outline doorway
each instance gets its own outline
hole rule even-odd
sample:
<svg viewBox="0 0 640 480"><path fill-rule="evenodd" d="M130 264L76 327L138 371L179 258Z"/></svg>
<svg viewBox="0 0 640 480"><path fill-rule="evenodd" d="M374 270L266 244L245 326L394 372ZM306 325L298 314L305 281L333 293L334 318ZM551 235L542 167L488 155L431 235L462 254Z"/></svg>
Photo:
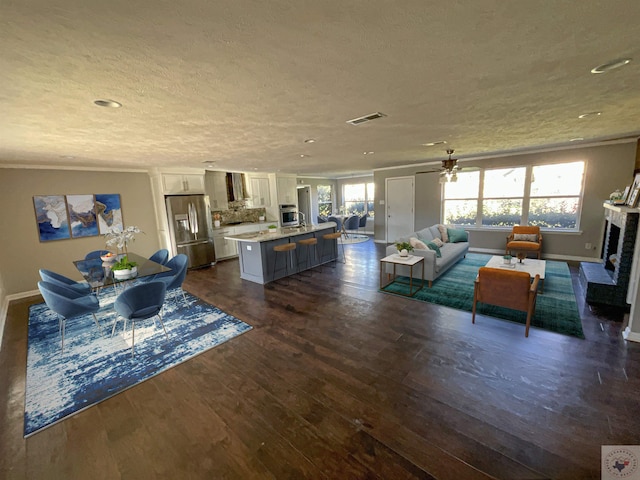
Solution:
<svg viewBox="0 0 640 480"><path fill-rule="evenodd" d="M415 180L413 176L401 177L388 178L385 180L386 212L385 225L386 223L386 239L387 243L394 242L397 238L408 235L414 231L414 188Z"/></svg>

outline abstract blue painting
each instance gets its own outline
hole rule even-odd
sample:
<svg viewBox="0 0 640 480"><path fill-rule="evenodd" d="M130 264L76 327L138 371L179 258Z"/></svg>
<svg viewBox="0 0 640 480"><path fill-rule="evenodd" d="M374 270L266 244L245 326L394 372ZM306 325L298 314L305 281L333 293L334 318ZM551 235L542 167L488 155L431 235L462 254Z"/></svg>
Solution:
<svg viewBox="0 0 640 480"><path fill-rule="evenodd" d="M66 195L68 209L70 226L71 226L71 236L75 238L83 237L98 236L98 228L95 210L94 195Z"/></svg>
<svg viewBox="0 0 640 480"><path fill-rule="evenodd" d="M67 208L64 195L44 195L33 197L37 223L39 231L39 238L41 242L56 240L66 239L70 238L69 222L67 212Z"/></svg>
<svg viewBox="0 0 640 480"><path fill-rule="evenodd" d="M98 221L99 231L102 235L106 234L115 229L121 231L123 228L122 214L119 194L95 194L95 209Z"/></svg>

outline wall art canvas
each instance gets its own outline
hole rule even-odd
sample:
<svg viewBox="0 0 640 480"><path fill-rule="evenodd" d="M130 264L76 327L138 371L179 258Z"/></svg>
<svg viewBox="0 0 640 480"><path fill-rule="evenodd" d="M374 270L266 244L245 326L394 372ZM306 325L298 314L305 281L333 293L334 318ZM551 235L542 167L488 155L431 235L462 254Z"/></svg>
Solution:
<svg viewBox="0 0 640 480"><path fill-rule="evenodd" d="M43 195L33 197L37 223L39 231L39 238L41 242L65 239L70 239L69 223L65 198L63 195Z"/></svg>
<svg viewBox="0 0 640 480"><path fill-rule="evenodd" d="M74 238L98 236L98 228L95 210L94 195L66 195L68 209L69 219L71 230L71 236Z"/></svg>
<svg viewBox="0 0 640 480"><path fill-rule="evenodd" d="M123 227L122 213L119 194L95 194L95 209L98 221L99 232L104 235L114 230L121 231Z"/></svg>

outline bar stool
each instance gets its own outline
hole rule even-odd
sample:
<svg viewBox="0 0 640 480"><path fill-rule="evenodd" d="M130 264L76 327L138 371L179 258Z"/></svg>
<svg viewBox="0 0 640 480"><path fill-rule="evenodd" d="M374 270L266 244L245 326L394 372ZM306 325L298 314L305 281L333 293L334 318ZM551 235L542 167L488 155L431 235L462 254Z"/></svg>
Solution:
<svg viewBox="0 0 640 480"><path fill-rule="evenodd" d="M324 259L327 240L333 240L337 241L342 236L342 232L338 231L328 234L324 234L322 237L325 242L323 242L322 255ZM337 262L338 252L338 247L336 244L335 258L334 263L332 268L335 268L335 262ZM344 251L344 245L342 244L343 261L346 265L346 259ZM333 241L332 244L333 246Z"/></svg>
<svg viewBox="0 0 640 480"><path fill-rule="evenodd" d="M289 243L285 244L275 245L272 250L275 252L274 259L274 265L273 270L272 281L275 281L275 279L277 264L278 254L282 251L285 255L285 277L289 277L289 271L288 267L289 261L288 262L289 252L296 249L296 243ZM292 267L293 270L293 264Z"/></svg>
<svg viewBox="0 0 640 480"><path fill-rule="evenodd" d="M306 256L305 265L311 270L314 264L311 257L312 255L312 245L313 247L313 256L316 261L318 260L317 249L317 245L318 241L316 237L299 240L297 243L302 246L306 246ZM298 270L302 276L300 269L301 262L300 255L300 249L298 249L296 259L297 257ZM310 272L309 277L313 274Z"/></svg>

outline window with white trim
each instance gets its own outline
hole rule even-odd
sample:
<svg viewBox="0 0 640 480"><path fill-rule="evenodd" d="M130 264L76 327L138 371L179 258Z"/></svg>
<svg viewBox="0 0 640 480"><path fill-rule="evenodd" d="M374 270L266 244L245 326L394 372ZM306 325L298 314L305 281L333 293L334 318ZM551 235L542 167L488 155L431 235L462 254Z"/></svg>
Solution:
<svg viewBox="0 0 640 480"><path fill-rule="evenodd" d="M485 227L510 227L514 225L537 225L543 228L574 230L579 229L579 217L582 200L585 161L567 163L462 171L457 173L457 181L443 184L443 223L450 224Z"/></svg>
<svg viewBox="0 0 640 480"><path fill-rule="evenodd" d="M369 183L343 184L344 212L347 214L357 214L362 215L367 213L371 216L374 216L374 182Z"/></svg>
<svg viewBox="0 0 640 480"><path fill-rule="evenodd" d="M333 210L332 189L332 185L317 185L318 209L319 215L327 217L333 214Z"/></svg>

